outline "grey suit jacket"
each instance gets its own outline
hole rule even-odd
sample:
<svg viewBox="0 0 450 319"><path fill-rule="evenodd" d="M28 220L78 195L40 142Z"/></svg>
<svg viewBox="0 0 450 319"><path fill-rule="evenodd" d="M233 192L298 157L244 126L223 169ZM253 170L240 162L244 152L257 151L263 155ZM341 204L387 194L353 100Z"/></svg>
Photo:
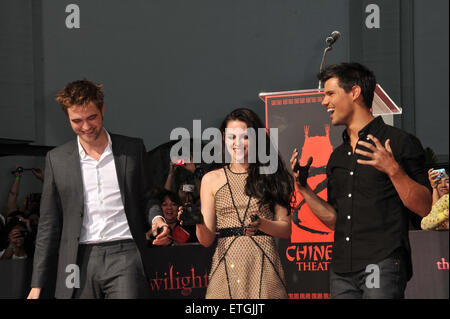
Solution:
<svg viewBox="0 0 450 319"><path fill-rule="evenodd" d="M77 255L84 210L84 195L77 140L73 140L48 152L46 157L45 176L41 201L40 215L34 259L31 286L45 288L56 267L56 283L55 298L72 298L73 289L66 287L66 279L73 271L65 270L68 265L77 264ZM144 144L140 139L111 134L110 133L118 180L127 219L132 236L140 252L147 276L149 267L146 263L149 259L149 251L146 245L145 232L149 229L146 219L150 196L147 155Z"/></svg>

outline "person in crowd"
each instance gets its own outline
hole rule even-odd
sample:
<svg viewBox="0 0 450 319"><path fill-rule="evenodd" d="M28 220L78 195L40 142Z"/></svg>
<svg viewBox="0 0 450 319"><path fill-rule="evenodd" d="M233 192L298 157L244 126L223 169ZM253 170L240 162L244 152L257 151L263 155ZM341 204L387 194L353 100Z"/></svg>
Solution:
<svg viewBox="0 0 450 319"><path fill-rule="evenodd" d="M176 163L169 161L169 172L164 187L165 190L176 192L180 202L180 204L191 203L199 208L200 204L200 196L199 198L200 181L202 177L201 169L196 168L191 155L189 162L180 161ZM159 205L154 204L149 210L150 215L154 216L149 222L151 226L152 234L147 238L152 241L152 245L157 246L167 246L168 243L172 241L170 237L170 228L164 218Z"/></svg>
<svg viewBox="0 0 450 319"><path fill-rule="evenodd" d="M26 222L25 220L26 218L26 212L24 212L20 210L16 210L8 214L6 221L6 223L9 223L12 219L17 218L21 221Z"/></svg>
<svg viewBox="0 0 450 319"><path fill-rule="evenodd" d="M443 173L439 172L433 168L432 168L428 170L428 179L433 191L432 194L432 203L433 205L444 195L449 193L448 180L448 174L446 170L445 173Z"/></svg>
<svg viewBox="0 0 450 319"><path fill-rule="evenodd" d="M424 151L420 142L416 137L401 130L385 124L382 118L373 116L371 107L376 86L376 78L372 71L358 63L343 63L329 66L317 75L324 84L324 97L322 104L329 111L332 125L344 125L343 143L332 152L326 169L328 182L328 200L326 201L317 196L301 177L304 173L305 168L296 169L298 150L294 150L290 161L297 188L312 211L324 224L335 231L333 257L330 272L330 288L331 298L347 298L351 299L368 298L403 298L406 284L412 274L411 253L408 234L409 219L409 210L423 217L428 213L431 207L431 194L426 175ZM373 271L365 271L377 267L379 276L378 285L367 285L368 277Z"/></svg>
<svg viewBox="0 0 450 319"><path fill-rule="evenodd" d="M164 188L158 196L161 203L161 207L163 214L163 216L170 230L170 234L162 240L158 246L163 246L180 245L197 242L195 231L195 226L189 226L185 225L181 226L177 218L178 212L178 207L182 204L176 193L165 189ZM151 237L150 231L147 235L147 240Z"/></svg>
<svg viewBox="0 0 450 319"><path fill-rule="evenodd" d="M8 195L6 210L6 217L4 221L5 225L14 219L17 218L26 225L29 235L28 241L33 243L36 235L36 231L34 223L38 221L40 201L41 193L32 193L26 196L19 208L18 201L20 187L20 183L22 179L23 173L20 165L16 165L15 169L12 172L14 180ZM31 170L34 176L42 182L44 178L44 171L39 168L32 168ZM33 222L30 221L29 216L33 219Z"/></svg>
<svg viewBox="0 0 450 319"><path fill-rule="evenodd" d="M0 251L0 260L17 259L25 259L32 256L32 244L30 241L29 232L27 226L24 222L20 221L18 217L13 217L6 225L4 234L7 236L6 247Z"/></svg>
<svg viewBox="0 0 450 319"><path fill-rule="evenodd" d="M51 275L52 268L57 265L55 298L78 298L82 299L107 298L144 298L149 296L148 277L148 250L146 244L146 218L150 197L150 191L145 147L142 140L110 133L103 127L105 109L102 85L86 80L80 80L67 84L57 95L57 100L61 106L77 138L48 152L46 158L45 174L31 284L31 289L28 298L33 299L39 298L42 289ZM67 267L71 265L77 265L79 269L79 286L67 284Z"/></svg>
<svg viewBox="0 0 450 319"><path fill-rule="evenodd" d="M221 129L226 150L231 156L231 162L224 164L222 168L210 171L203 176L200 190L202 223L196 225L198 241L204 246L211 246L216 240L216 233L218 233L217 244L212 261L206 298L226 299L231 298L287 298L286 285L283 269L275 242L274 237L289 238L291 233L290 207L291 203L292 178L278 155L278 170L272 174L262 174L260 169L263 165L258 159L255 164L249 160L249 148L255 147L249 143L257 143L248 138L248 129L265 128L255 112L245 108L233 110L224 120ZM185 213L180 206L179 219ZM266 133L266 144L270 143L269 137Z"/></svg>
<svg viewBox="0 0 450 319"><path fill-rule="evenodd" d="M449 177L447 173L441 175L432 168L428 172L429 182L433 189L433 193L432 208L428 215L423 218L421 222L421 228L424 230L442 230L449 229Z"/></svg>
<svg viewBox="0 0 450 319"><path fill-rule="evenodd" d="M182 161L179 163L169 162L169 171L164 188L167 190L171 191L175 190L182 204L189 202L194 204L199 205L199 190L201 185L199 176L196 173L196 168L191 155L189 163Z"/></svg>
<svg viewBox="0 0 450 319"><path fill-rule="evenodd" d="M35 242L35 240L37 232L37 226L39 219L39 213L37 212L33 212L29 213L18 210L9 214L7 218L7 223L9 223L14 220L17 220L25 225L29 234L29 241L33 243Z"/></svg>
<svg viewBox="0 0 450 319"><path fill-rule="evenodd" d="M39 211L40 195L36 193L37 194L29 194L25 199L20 207L18 205L18 200L20 187L20 183L22 179L23 174L23 170L20 170L21 165L16 165L14 171L12 172L14 176L14 180L8 195L7 204L7 216L12 212L19 210L25 212ZM34 176L42 182L43 182L44 178L44 171L39 168L32 168L32 172Z"/></svg>
<svg viewBox="0 0 450 319"><path fill-rule="evenodd" d="M20 187L20 183L22 176L22 171L18 170L19 166L20 165L16 165L16 167L14 171L13 170L14 180L10 190L8 194L7 205L7 216L11 213L18 210L18 199Z"/></svg>

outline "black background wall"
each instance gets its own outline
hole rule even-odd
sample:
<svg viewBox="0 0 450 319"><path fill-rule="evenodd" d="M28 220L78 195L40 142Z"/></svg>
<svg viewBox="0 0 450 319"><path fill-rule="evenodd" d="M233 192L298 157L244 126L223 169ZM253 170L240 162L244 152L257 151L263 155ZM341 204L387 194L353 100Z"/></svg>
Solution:
<svg viewBox="0 0 450 319"><path fill-rule="evenodd" d="M44 145L57 145L73 137L65 118L54 99L55 93L69 81L85 77L104 84L107 110L105 124L111 131L142 137L149 150L169 140L170 131L177 126L192 129L192 119L202 119L204 127L217 125L228 111L238 106L247 106L254 109L263 117L263 104L257 97L258 92L311 88L317 85L315 78L324 45L324 39L332 30L339 30L342 36L328 57L327 64L356 59L374 69L379 81L404 112L395 118L395 125L417 134L425 146L430 146L445 162L448 158L448 1L438 0L318 1L274 0L222 1L193 0L188 2L180 0L156 1L86 0L72 1L50 0L0 0L0 93L0 138L29 141ZM66 19L72 15L70 3L79 7L79 28L67 28ZM366 22L373 14L369 6L375 4L379 7L379 26L372 29Z"/></svg>
<svg viewBox="0 0 450 319"><path fill-rule="evenodd" d="M258 92L312 88L317 86L315 75L318 71L326 37L332 30L340 30L342 37L327 58L328 64L349 60L348 1L340 1L338 7L333 0L308 1L286 0L279 1L257 0L238 1L180 0L151 1L147 0L32 0L0 0L0 143L17 140L35 145L56 146L74 137L65 116L55 100L55 94L68 82L85 77L104 84L106 110L105 127L115 133L141 137L149 150L168 141L172 128L183 127L192 132L193 119L201 119L203 128L219 125L224 116L232 109L244 106L252 108L264 119L264 104L258 97ZM43 166L42 158L33 159L7 156L0 159L0 198L5 200L12 181L9 171L17 163L30 166ZM79 28L67 28L66 20L73 21L69 4L76 4L79 9ZM24 178L22 191L39 191L39 185L28 188Z"/></svg>
<svg viewBox="0 0 450 319"><path fill-rule="evenodd" d="M319 67L325 37L335 29L343 33L342 39L328 59L329 63L348 60L348 1L342 1L338 7L331 0L311 1L219 1L193 0L145 1L141 0L77 1L43 0L38 2L2 0L6 9L32 25L33 54L22 59L34 59L30 73L34 75L34 92L37 126L34 140L44 145L57 145L71 138L73 134L68 127L65 117L54 100L55 93L70 81L84 77L104 84L106 109L105 125L114 132L142 137L149 150L169 140L170 131L177 126L192 129L192 119L201 119L204 127L217 126L226 113L239 106L252 107L264 118L263 103L258 98L258 92L317 87L315 75ZM77 4L80 11L80 27L69 29L66 25L66 7L72 3ZM34 108L31 103L24 105L11 98L9 103L23 109ZM14 130L13 124L3 120L4 131ZM16 43L16 37L6 38L12 43ZM23 52L17 47L11 54ZM34 123L31 117L28 123Z"/></svg>
<svg viewBox="0 0 450 319"><path fill-rule="evenodd" d="M257 97L258 92L310 88L316 86L315 74L319 66L325 38L332 30L339 30L342 36L328 57L327 63L356 60L373 68L381 84L403 109L403 115L395 117L395 125L418 135L425 147L430 146L443 162L448 160L448 0L381 0L311 1L281 0L217 1L195 0L187 2L180 0L156 1L86 0L72 1L50 0L0 0L0 138L33 142L37 144L55 146L73 137L65 118L54 99L55 93L69 81L84 77L105 84L107 111L106 126L114 132L143 137L147 147L151 149L167 141L171 130L176 127L192 128L192 119L202 119L204 126L216 126L228 111L238 106L247 106L254 109L263 117L263 104ZM66 19L71 17L70 3L79 7L79 28L67 28ZM371 28L365 23L372 15L369 5L379 6L379 27Z"/></svg>

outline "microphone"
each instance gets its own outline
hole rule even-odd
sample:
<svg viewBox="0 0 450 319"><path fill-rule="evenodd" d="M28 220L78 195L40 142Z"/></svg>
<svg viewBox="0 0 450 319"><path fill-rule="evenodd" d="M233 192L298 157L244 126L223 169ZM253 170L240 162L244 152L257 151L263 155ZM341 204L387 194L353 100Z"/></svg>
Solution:
<svg viewBox="0 0 450 319"><path fill-rule="evenodd" d="M298 180L303 187L305 187L307 183L307 180L309 176L309 170L311 165L313 161L313 159L314 158L310 157L309 158L306 165L304 166L300 166L298 162L298 159L296 164L294 167L293 171L299 173Z"/></svg>
<svg viewBox="0 0 450 319"><path fill-rule="evenodd" d="M322 59L320 68L320 72L322 72L324 65L327 52L332 50L332 46L340 37L340 32L338 31L333 31L330 36L329 35L326 39L326 42L328 46L329 47L325 48ZM318 90L321 90L322 84L322 83L319 79L319 85Z"/></svg>
<svg viewBox="0 0 450 319"><path fill-rule="evenodd" d="M333 31L330 36L326 38L326 43L330 46L336 42L340 37L340 32L338 31Z"/></svg>

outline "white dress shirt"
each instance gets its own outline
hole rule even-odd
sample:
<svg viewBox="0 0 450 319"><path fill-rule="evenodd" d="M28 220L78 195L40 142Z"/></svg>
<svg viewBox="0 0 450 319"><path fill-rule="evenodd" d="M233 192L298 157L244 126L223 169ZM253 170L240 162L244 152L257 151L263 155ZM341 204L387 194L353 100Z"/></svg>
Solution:
<svg viewBox="0 0 450 319"><path fill-rule="evenodd" d="M84 192L84 211L83 220L80 237L80 243L87 244L97 243L128 239L132 239L123 204L120 191L114 158L112 151L112 144L110 136L105 129L109 143L98 161L86 154L78 138L78 144Z"/></svg>

